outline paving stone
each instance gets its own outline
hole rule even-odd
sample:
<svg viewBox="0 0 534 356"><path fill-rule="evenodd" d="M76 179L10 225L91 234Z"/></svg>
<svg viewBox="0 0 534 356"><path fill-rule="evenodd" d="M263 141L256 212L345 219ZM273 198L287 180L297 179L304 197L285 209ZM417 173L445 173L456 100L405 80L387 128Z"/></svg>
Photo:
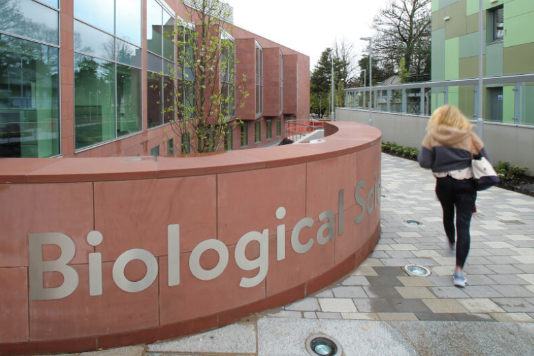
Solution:
<svg viewBox="0 0 534 356"><path fill-rule="evenodd" d="M528 282L521 278L516 275L510 274L506 275L493 275L487 276L497 282L498 284L503 285L520 285L529 284Z"/></svg>
<svg viewBox="0 0 534 356"><path fill-rule="evenodd" d="M305 299L304 299L289 305L285 307L285 310L296 311L319 311L320 309L319 303L318 303L316 298L307 298Z"/></svg>
<svg viewBox="0 0 534 356"><path fill-rule="evenodd" d="M503 322L534 322L534 319L525 313L493 313L490 315L498 321Z"/></svg>
<svg viewBox="0 0 534 356"><path fill-rule="evenodd" d="M144 355L145 350L145 346L131 346L127 347L117 348L113 349L100 351L90 352L85 352L80 354L79 356L140 356Z"/></svg>
<svg viewBox="0 0 534 356"><path fill-rule="evenodd" d="M489 313L506 312L496 304L487 298L474 298L472 299L462 299L458 300L469 312L474 313Z"/></svg>
<svg viewBox="0 0 534 356"><path fill-rule="evenodd" d="M363 298L368 297L362 288L363 287L357 286L348 286L346 287L337 287L332 290L336 298Z"/></svg>
<svg viewBox="0 0 534 356"><path fill-rule="evenodd" d="M333 293L331 289L327 289L329 290L325 290L314 295L315 298L332 298L334 297Z"/></svg>
<svg viewBox="0 0 534 356"><path fill-rule="evenodd" d="M527 313L534 312L534 305L530 303L524 298L491 298L492 301L507 312L523 312Z"/></svg>
<svg viewBox="0 0 534 356"><path fill-rule="evenodd" d="M343 319L348 320L379 320L378 314L376 313L341 313Z"/></svg>
<svg viewBox="0 0 534 356"><path fill-rule="evenodd" d="M459 288L453 286L449 287L445 286L442 286L438 287L432 287L428 289L438 298L445 299L465 298L469 298L470 297Z"/></svg>
<svg viewBox="0 0 534 356"><path fill-rule="evenodd" d="M385 286L387 287L402 286L402 284L397 278L397 276L391 275L384 275L386 276L373 277L371 276L367 277L370 286ZM406 276L406 274L403 275Z"/></svg>
<svg viewBox="0 0 534 356"><path fill-rule="evenodd" d="M473 298L496 298L503 297L502 295L490 286L486 286L482 285L480 286L474 286L470 284L465 288L464 287L463 292Z"/></svg>
<svg viewBox="0 0 534 356"><path fill-rule="evenodd" d="M456 320L464 322L474 322L472 321L479 322L494 322L495 320L490 314L474 313L469 313L467 314L454 314Z"/></svg>
<svg viewBox="0 0 534 356"><path fill-rule="evenodd" d="M399 276L405 276L407 275L403 269L398 267L378 267L374 269L381 277L392 276L394 277Z"/></svg>
<svg viewBox="0 0 534 356"><path fill-rule="evenodd" d="M292 311L283 310L275 312L266 315L270 317L285 318L301 318L303 317L302 312L298 311Z"/></svg>
<svg viewBox="0 0 534 356"><path fill-rule="evenodd" d="M465 272L470 275L478 275L495 274L492 270L487 267L483 265L466 265L464 269Z"/></svg>
<svg viewBox="0 0 534 356"><path fill-rule="evenodd" d="M397 278L404 286L409 287L431 287L436 285L426 277L410 276L398 276Z"/></svg>
<svg viewBox="0 0 534 356"><path fill-rule="evenodd" d="M385 251L375 251L369 256L372 258L390 258L391 256Z"/></svg>
<svg viewBox="0 0 534 356"><path fill-rule="evenodd" d="M371 258L367 258L360 266L371 266L369 267L383 266L382 262L380 260Z"/></svg>
<svg viewBox="0 0 534 356"><path fill-rule="evenodd" d="M317 318L320 319L342 319L341 313L335 312L316 312Z"/></svg>
<svg viewBox="0 0 534 356"><path fill-rule="evenodd" d="M390 303L387 299L383 298L378 299L352 299L357 308L359 312L364 313L392 312L396 312L394 305Z"/></svg>
<svg viewBox="0 0 534 356"><path fill-rule="evenodd" d="M320 305L323 312L357 312L356 307L352 299L336 298L319 298L318 300Z"/></svg>
<svg viewBox="0 0 534 356"><path fill-rule="evenodd" d="M505 265L497 264L495 265L487 265L487 267L495 272L495 273L500 274L506 275L507 274L518 274L522 273L522 271L511 265Z"/></svg>
<svg viewBox="0 0 534 356"><path fill-rule="evenodd" d="M412 244L398 244L390 246L395 250L400 251L415 251L419 250Z"/></svg>
<svg viewBox="0 0 534 356"><path fill-rule="evenodd" d="M496 285L499 283L494 280L494 279L490 278L491 276L492 275L485 276L487 275L472 275L466 274L466 278L468 279L468 282L467 282L469 286L486 285Z"/></svg>
<svg viewBox="0 0 534 356"><path fill-rule="evenodd" d="M519 269L523 271L524 273L528 273L530 274L534 273L534 264L516 264L515 266Z"/></svg>
<svg viewBox="0 0 534 356"><path fill-rule="evenodd" d="M378 274L374 269L373 267L367 267L363 266L365 267L359 267L351 273L351 275L362 276L378 276Z"/></svg>
<svg viewBox="0 0 534 356"><path fill-rule="evenodd" d="M447 275L452 277L453 272L453 268L450 266L433 266L435 267L431 267L431 272L439 276L447 276Z"/></svg>
<svg viewBox="0 0 534 356"><path fill-rule="evenodd" d="M430 275L432 276L427 277L431 282L435 284L435 286L449 286L453 285L453 282L452 275L442 276L434 276Z"/></svg>
<svg viewBox="0 0 534 356"><path fill-rule="evenodd" d="M342 282L343 285L356 286L368 285L370 284L368 279L366 277L362 276L351 276L347 278Z"/></svg>
<svg viewBox="0 0 534 356"><path fill-rule="evenodd" d="M388 255L384 258L413 258L416 256L410 251L397 251L393 250L395 251L390 251L384 252Z"/></svg>
<svg viewBox="0 0 534 356"><path fill-rule="evenodd" d="M385 321L418 321L418 318L412 313L378 313L378 316L380 320Z"/></svg>
<svg viewBox="0 0 534 356"><path fill-rule="evenodd" d="M435 298L435 296L425 287L395 287L395 288L403 298L408 299L428 299Z"/></svg>
<svg viewBox="0 0 534 356"><path fill-rule="evenodd" d="M534 256L513 256L511 257L515 259L519 262L525 264L534 264Z"/></svg>
<svg viewBox="0 0 534 356"><path fill-rule="evenodd" d="M304 318L309 319L317 319L317 316L315 312L304 312L303 314Z"/></svg>
<svg viewBox="0 0 534 356"><path fill-rule="evenodd" d="M442 257L436 251L432 250L420 250L418 251L413 251L413 255L414 255L419 258L427 258Z"/></svg>
<svg viewBox="0 0 534 356"><path fill-rule="evenodd" d="M392 258L388 259L381 259L382 262L384 266L396 266L400 267L409 264L409 262L407 259L395 258Z"/></svg>
<svg viewBox="0 0 534 356"><path fill-rule="evenodd" d="M451 299L424 299L423 301L432 312L437 313L445 313L449 314L458 313L466 313L468 312L462 304L455 300Z"/></svg>
<svg viewBox="0 0 534 356"><path fill-rule="evenodd" d="M493 264L498 265L496 264L505 265L517 265L518 261L513 258L509 256L494 256L492 257L488 256L487 259L492 263L489 265Z"/></svg>
<svg viewBox="0 0 534 356"><path fill-rule="evenodd" d="M456 321L455 314L438 314L430 312L426 313L414 313L419 320L422 321ZM462 314L457 314L460 315L464 315Z"/></svg>
<svg viewBox="0 0 534 356"><path fill-rule="evenodd" d="M394 287L390 286L365 286L363 288L369 298L396 298L400 297L400 295Z"/></svg>

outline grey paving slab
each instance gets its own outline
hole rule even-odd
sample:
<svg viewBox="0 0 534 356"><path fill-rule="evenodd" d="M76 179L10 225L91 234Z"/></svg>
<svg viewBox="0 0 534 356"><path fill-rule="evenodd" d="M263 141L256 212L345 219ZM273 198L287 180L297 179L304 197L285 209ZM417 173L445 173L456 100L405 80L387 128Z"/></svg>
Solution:
<svg viewBox="0 0 534 356"><path fill-rule="evenodd" d="M131 347L126 347L107 350L91 352L85 352L80 354L79 356L142 356L145 351L145 346L129 346Z"/></svg>
<svg viewBox="0 0 534 356"><path fill-rule="evenodd" d="M534 305L523 298L491 298L491 300L504 310L511 313L521 312L528 313L534 312Z"/></svg>
<svg viewBox="0 0 534 356"><path fill-rule="evenodd" d="M469 294L468 296L463 290L453 286L448 287L446 286L441 286L439 287L432 287L428 288L436 297L445 299L456 298L469 298Z"/></svg>
<svg viewBox="0 0 534 356"><path fill-rule="evenodd" d="M518 285L495 285L491 287L493 288L505 297L509 297L513 298L518 297L534 297L534 293L530 291L522 286Z"/></svg>
<svg viewBox="0 0 534 356"><path fill-rule="evenodd" d="M148 346L148 351L155 352L182 352L205 353L256 353L256 326L252 323L238 323L226 327L200 334L184 338L166 342L152 344Z"/></svg>

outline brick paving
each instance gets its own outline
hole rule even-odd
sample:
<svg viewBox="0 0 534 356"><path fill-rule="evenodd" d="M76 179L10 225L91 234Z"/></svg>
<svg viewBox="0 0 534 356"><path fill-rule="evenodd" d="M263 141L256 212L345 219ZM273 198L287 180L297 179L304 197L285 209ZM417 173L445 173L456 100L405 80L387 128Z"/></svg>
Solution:
<svg viewBox="0 0 534 356"><path fill-rule="evenodd" d="M284 317L314 319L341 319L421 321L469 321L534 322L534 198L498 188L478 193L477 211L471 226L472 245L465 269L468 284L464 289L455 288L452 282L452 273L455 263L455 255L449 249L442 225L442 210L434 192L435 180L430 171L421 169L417 162L382 154L382 180L381 239L373 254L354 272L337 283L311 297L284 307L282 311L271 312L267 317ZM418 264L429 268L432 273L427 277L410 276L401 268L408 264ZM409 226L405 220L414 220L422 222L423 226Z"/></svg>

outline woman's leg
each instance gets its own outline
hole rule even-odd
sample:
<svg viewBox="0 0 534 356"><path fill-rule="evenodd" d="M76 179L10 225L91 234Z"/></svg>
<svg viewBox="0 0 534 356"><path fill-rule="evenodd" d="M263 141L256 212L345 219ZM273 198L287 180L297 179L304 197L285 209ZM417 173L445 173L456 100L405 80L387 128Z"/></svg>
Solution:
<svg viewBox="0 0 534 356"><path fill-rule="evenodd" d="M462 270L465 264L470 248L470 225L474 207L476 201L477 193L472 184L472 180L467 180L463 181L459 181L457 185L459 189L457 190L455 203L456 207L456 219L457 239L456 262L456 267Z"/></svg>
<svg viewBox="0 0 534 356"><path fill-rule="evenodd" d="M445 178L438 178L436 185L436 193L441 204L443 212L443 223L445 232L451 245L455 244L455 231L454 220L455 208L454 210L455 202L454 195L452 189L451 182L452 178L447 177Z"/></svg>

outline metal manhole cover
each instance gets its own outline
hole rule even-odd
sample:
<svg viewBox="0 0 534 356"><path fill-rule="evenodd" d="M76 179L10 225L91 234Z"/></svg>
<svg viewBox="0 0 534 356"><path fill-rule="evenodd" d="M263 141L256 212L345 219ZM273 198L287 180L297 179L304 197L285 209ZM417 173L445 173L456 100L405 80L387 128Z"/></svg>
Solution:
<svg viewBox="0 0 534 356"><path fill-rule="evenodd" d="M342 355L342 350L341 346L338 341L328 336L320 334L313 334L308 337L306 341L306 349L310 355L315 356L338 356Z"/></svg>
<svg viewBox="0 0 534 356"><path fill-rule="evenodd" d="M410 226L422 226L423 224L422 222L415 220L406 220L405 223L406 224Z"/></svg>

